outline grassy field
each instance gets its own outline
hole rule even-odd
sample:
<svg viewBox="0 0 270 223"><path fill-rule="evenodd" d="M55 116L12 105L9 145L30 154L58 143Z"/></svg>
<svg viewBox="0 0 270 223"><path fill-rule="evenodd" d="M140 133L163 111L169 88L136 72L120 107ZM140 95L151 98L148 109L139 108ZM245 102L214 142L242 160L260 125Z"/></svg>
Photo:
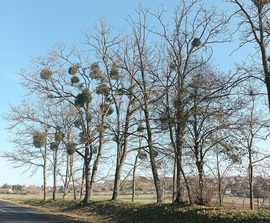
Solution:
<svg viewBox="0 0 270 223"><path fill-rule="evenodd" d="M230 208L223 208L199 206L194 205L190 206L188 205L182 206L178 204L165 203L157 205L157 204L146 202L147 198L141 202L134 202L134 203L122 200L118 201L112 201L99 199L94 201L92 201L85 205L81 205L79 201L58 199L55 201L49 200L43 203L42 199L35 196L25 195L0 195L0 198L25 205L26 205L57 214L63 214L82 221L89 222L133 223L165 223L169 222L190 223L227 223L234 222L257 223L266 222L270 223L270 210L250 210L232 207ZM232 202L236 202L237 198L233 198ZM242 200L238 200L239 204L241 204Z"/></svg>

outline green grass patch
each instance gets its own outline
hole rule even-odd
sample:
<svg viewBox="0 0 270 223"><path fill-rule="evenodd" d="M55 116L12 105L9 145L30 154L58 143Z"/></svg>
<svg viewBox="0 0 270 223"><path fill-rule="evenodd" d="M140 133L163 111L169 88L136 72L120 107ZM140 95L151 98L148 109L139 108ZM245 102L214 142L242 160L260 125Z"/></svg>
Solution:
<svg viewBox="0 0 270 223"><path fill-rule="evenodd" d="M193 206L174 204L147 204L143 202L139 203L135 202L135 203L124 201L92 201L87 204L81 204L80 201L58 199L55 201L51 200L43 201L39 198L25 198L23 199L13 198L13 199L28 205L39 207L69 215L70 216L79 216L87 222L104 222L127 223L168 223L166 222L175 223L173 222L182 223L229 223L233 222L240 223L265 223L270 222L270 211L266 210L235 210L227 208L221 208L192 205Z"/></svg>

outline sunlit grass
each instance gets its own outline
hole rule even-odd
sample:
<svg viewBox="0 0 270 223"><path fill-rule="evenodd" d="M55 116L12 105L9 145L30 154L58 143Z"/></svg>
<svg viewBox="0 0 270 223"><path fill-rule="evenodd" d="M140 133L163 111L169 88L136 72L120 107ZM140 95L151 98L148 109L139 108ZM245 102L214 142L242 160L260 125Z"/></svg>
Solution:
<svg viewBox="0 0 270 223"><path fill-rule="evenodd" d="M55 213L63 213L74 218L82 220L86 222L111 222L122 223L126 222L131 223L141 223L145 222L149 223L153 222L164 223L168 222L193 223L228 223L232 222L259 223L270 223L270 210L249 210L226 208L210 207L194 205L184 205L168 203L158 204L154 204L155 198L152 194L138 196L136 202L130 202L130 195L121 195L119 201L109 201L110 197L109 194L100 194L100 196L95 195L95 200L91 201L87 204L81 204L79 200L68 199L64 201L59 195L56 201L49 199L43 203L42 196L24 195L0 195L0 198L18 202L32 206L42 208Z"/></svg>

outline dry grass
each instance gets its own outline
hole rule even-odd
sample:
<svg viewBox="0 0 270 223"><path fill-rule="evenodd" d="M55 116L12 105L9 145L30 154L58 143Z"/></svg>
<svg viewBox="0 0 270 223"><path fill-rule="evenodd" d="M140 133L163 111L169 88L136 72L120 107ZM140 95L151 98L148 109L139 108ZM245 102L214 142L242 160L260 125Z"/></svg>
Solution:
<svg viewBox="0 0 270 223"><path fill-rule="evenodd" d="M14 195L0 195L0 198L8 200L40 209L50 213L66 215L72 218L80 220L84 222L94 222L100 223L109 222L122 223L126 222L131 223L156 222L161 223L170 222L193 223L191 222L202 223L226 223L230 222L261 223L270 223L270 212L266 210L243 210L240 205L249 201L247 199L235 198L230 197L226 198L225 202L230 208L207 207L192 205L194 206L166 203L157 205L153 203L153 195L138 196L138 199L141 198L143 202L135 202L133 203L125 200L129 200L129 196L127 195L120 197L124 200L119 201L114 201L104 200L108 195L101 194L98 200L92 201L85 205L82 205L79 201L69 200L64 200L59 198L55 201L49 200L45 202L42 201L41 197L37 198L36 196L26 195L22 196ZM232 204L234 204L236 208L234 208Z"/></svg>

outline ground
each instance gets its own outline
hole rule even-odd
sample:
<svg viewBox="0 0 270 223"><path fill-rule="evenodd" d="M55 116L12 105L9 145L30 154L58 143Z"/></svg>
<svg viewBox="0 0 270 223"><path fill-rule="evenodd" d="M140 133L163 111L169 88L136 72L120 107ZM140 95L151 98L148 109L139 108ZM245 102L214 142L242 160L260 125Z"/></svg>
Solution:
<svg viewBox="0 0 270 223"><path fill-rule="evenodd" d="M0 196L0 198L37 208L41 210L56 214L62 214L86 222L105 223L103 222L118 223L141 223L145 222L150 223L174 222L189 223L193 222L200 223L207 223L240 222L251 223L270 222L270 211L266 209L249 211L247 208L243 209L242 205L247 203L248 199L242 199L230 197L226 198L227 207L221 207L223 208L212 206L183 205L168 203L158 204L143 202L118 201L100 200L92 201L85 205L82 205L79 201L58 199L57 201L49 200L43 203L42 199L28 196Z"/></svg>

